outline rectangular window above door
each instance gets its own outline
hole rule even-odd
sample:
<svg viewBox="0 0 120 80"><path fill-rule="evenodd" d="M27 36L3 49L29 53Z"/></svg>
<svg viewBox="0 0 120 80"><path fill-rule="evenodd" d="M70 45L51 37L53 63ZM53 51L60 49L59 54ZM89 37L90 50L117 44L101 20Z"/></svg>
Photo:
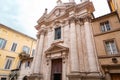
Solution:
<svg viewBox="0 0 120 80"><path fill-rule="evenodd" d="M61 27L57 27L56 29L55 27L55 35L54 39L57 40L57 39L61 39Z"/></svg>

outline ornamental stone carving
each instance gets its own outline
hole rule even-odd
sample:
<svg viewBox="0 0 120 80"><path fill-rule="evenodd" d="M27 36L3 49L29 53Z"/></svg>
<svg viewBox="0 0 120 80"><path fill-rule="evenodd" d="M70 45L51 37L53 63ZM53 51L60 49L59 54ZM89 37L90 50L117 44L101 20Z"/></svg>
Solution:
<svg viewBox="0 0 120 80"><path fill-rule="evenodd" d="M59 45L52 45L50 48L45 51L46 57L47 58L46 61L48 66L51 59L62 58L64 64L65 62L66 57L67 59L68 51L69 49L66 47Z"/></svg>
<svg viewBox="0 0 120 80"><path fill-rule="evenodd" d="M47 27L44 25L42 25L38 31L37 35L36 35L39 40L40 36L41 35L45 35L45 34L47 31Z"/></svg>

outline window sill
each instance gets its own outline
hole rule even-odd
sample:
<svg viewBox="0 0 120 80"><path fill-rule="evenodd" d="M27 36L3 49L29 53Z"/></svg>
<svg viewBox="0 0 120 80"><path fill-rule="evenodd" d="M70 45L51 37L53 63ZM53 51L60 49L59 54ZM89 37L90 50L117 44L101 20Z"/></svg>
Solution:
<svg viewBox="0 0 120 80"><path fill-rule="evenodd" d="M109 33L115 32L116 31L120 31L120 28L118 28L116 29L104 32L99 33L94 35L94 36L98 36L103 35Z"/></svg>
<svg viewBox="0 0 120 80"><path fill-rule="evenodd" d="M57 43L61 43L65 42L61 39L56 39L58 40L54 40L52 43L52 45L59 44Z"/></svg>
<svg viewBox="0 0 120 80"><path fill-rule="evenodd" d="M11 71L11 69L0 69L0 70L5 71Z"/></svg>
<svg viewBox="0 0 120 80"><path fill-rule="evenodd" d="M118 54L108 55L102 55L98 56L99 59L106 58L118 57L120 57L120 56L119 52Z"/></svg>

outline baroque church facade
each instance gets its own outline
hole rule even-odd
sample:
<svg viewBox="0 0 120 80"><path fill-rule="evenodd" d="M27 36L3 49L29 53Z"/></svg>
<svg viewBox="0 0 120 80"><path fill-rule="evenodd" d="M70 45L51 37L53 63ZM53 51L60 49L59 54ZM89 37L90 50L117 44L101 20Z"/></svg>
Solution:
<svg viewBox="0 0 120 80"><path fill-rule="evenodd" d="M91 26L92 13L94 12L94 7L92 3L88 0L82 0L80 4L76 4L74 0L69 0L69 2L67 3L62 3L62 1L60 0L57 1L57 6L49 13L47 13L47 8L41 18L38 21L38 25L35 26L38 32L37 35L37 43L36 52L35 56L33 60L33 63L31 71L31 75L29 76L28 77L29 80L101 80L102 76L99 65L95 48Z"/></svg>

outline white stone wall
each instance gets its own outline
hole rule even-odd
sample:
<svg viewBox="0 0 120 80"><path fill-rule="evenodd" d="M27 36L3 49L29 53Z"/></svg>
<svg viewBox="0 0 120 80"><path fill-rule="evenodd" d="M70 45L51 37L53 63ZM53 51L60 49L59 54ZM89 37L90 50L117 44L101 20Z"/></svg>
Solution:
<svg viewBox="0 0 120 80"><path fill-rule="evenodd" d="M50 80L51 74L51 63L52 59L62 58L63 62L62 63L62 80L67 80L71 78L74 78L77 80L81 80L80 79L76 79L82 75L88 75L88 73L93 76L94 74L96 75L100 74L99 73L96 54L93 41L93 35L91 29L90 20L90 16L89 12L85 7L85 9L78 12L71 9L73 11L69 12L69 16L62 18L59 19L59 18L52 22L48 25L44 24L41 23L40 28L38 31L38 36L39 34L38 41L38 46L36 49L37 51L34 60L33 72L31 73L36 73L42 75L42 80ZM52 49L54 45L60 45L69 49L68 51L62 51L62 50L58 52L50 53L46 55L46 51L47 51L50 49L51 52L56 50L56 48ZM55 35L54 29L59 26L61 26L61 39L57 40L54 40L54 33ZM50 18L50 20L52 16L54 17L52 18L56 17L52 15ZM66 12L62 12L60 13L64 13ZM71 80L75 80L73 79L71 79ZM68 55L63 55L66 54ZM55 19L51 19L53 20ZM91 80L93 80L92 78Z"/></svg>
<svg viewBox="0 0 120 80"><path fill-rule="evenodd" d="M22 79L26 76L29 76L32 72L31 65L30 67L26 67L25 69L25 63L24 61L21 65L20 74L18 78L18 80L24 80ZM31 64L32 66L32 63Z"/></svg>

